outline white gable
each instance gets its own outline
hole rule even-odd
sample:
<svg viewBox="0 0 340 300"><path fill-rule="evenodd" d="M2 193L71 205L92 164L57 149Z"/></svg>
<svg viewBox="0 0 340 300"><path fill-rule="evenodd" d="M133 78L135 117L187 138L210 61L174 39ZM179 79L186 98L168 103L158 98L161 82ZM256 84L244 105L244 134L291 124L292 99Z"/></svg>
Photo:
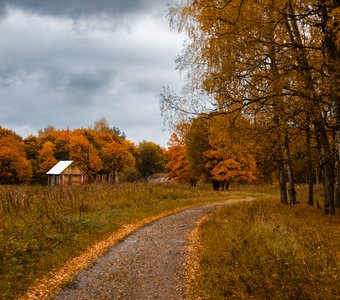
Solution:
<svg viewBox="0 0 340 300"><path fill-rule="evenodd" d="M46 173L49 175L59 175L69 166L74 162L71 160L67 161L60 161L51 169Z"/></svg>

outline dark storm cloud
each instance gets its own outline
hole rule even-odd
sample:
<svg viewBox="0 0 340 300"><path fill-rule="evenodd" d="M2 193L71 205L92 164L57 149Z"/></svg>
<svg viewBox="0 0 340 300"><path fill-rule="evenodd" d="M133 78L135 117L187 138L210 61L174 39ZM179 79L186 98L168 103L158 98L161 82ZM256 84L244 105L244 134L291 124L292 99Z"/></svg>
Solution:
<svg viewBox="0 0 340 300"><path fill-rule="evenodd" d="M86 72L85 73L75 74L69 79L68 84L68 88L72 89L89 90L95 90L99 89L103 87L111 81L111 78L104 73L101 74Z"/></svg>
<svg viewBox="0 0 340 300"><path fill-rule="evenodd" d="M100 70L77 72L76 73L72 72L66 73L59 70L50 70L47 72L45 72L41 81L47 86L51 89L60 91L64 91L70 93L77 91L82 91L85 93L94 93L101 89L106 89L115 77L115 73L112 69L111 71Z"/></svg>
<svg viewBox="0 0 340 300"><path fill-rule="evenodd" d="M160 6L160 1L154 0L119 0L121 1L113 0L0 0L0 10L3 15L6 11L6 7L14 7L31 12L47 15L58 16L64 16L74 18L85 16L90 16L100 14L106 14L115 16L123 14L128 14L151 9Z"/></svg>

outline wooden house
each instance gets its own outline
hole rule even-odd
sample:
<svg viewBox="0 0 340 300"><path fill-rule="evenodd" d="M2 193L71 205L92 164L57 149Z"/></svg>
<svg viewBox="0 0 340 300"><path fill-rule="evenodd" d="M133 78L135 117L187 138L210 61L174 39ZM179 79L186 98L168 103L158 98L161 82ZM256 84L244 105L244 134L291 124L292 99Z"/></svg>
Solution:
<svg viewBox="0 0 340 300"><path fill-rule="evenodd" d="M47 172L48 178L48 185L52 187L52 186L57 185L67 185L80 184L85 183L86 175L84 171L73 161L71 160L67 160L69 161L60 161L51 169Z"/></svg>

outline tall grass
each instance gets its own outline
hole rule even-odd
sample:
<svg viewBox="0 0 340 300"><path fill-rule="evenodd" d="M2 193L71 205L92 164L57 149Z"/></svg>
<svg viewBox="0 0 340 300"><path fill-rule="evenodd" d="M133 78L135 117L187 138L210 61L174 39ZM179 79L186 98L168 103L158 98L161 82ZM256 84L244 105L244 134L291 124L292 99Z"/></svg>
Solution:
<svg viewBox="0 0 340 300"><path fill-rule="evenodd" d="M227 199L228 197L235 196L228 193L212 193L210 187L192 188L187 186L167 184L163 185L147 184L128 184L115 186L103 185L95 185L55 188L51 189L39 186L0 186L0 299L12 299L25 292L34 281L52 270L60 267L68 260L77 255L87 247L104 238L124 225L177 207Z"/></svg>
<svg viewBox="0 0 340 300"><path fill-rule="evenodd" d="M277 197L272 197L266 200L262 200L251 203L221 208L214 213L202 223L199 229L200 244L199 271L195 282L190 288L191 299L218 299L340 299L340 216L324 216L321 211L303 204L292 207L279 205ZM304 196L304 190L300 187L300 195Z"/></svg>

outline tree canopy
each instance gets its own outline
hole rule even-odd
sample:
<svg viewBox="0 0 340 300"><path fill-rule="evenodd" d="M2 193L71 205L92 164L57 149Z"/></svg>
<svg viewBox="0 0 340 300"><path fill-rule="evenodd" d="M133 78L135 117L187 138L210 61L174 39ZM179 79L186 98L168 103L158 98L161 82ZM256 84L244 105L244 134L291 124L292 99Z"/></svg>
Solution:
<svg viewBox="0 0 340 300"><path fill-rule="evenodd" d="M140 180L157 172L164 171L165 161L164 162L165 150L153 142L144 141L137 146L126 138L125 134L115 127L110 127L107 119L103 118L95 122L95 126L88 128L70 129L55 129L51 124L39 131L37 136L30 135L25 140L10 130L0 127L0 184L42 183L47 184L47 173L59 160L74 160L77 164L89 177L90 182L94 181L96 174L113 174L117 183L119 179L135 181Z"/></svg>
<svg viewBox="0 0 340 300"><path fill-rule="evenodd" d="M178 120L185 115L195 119L200 113L213 114L235 114L248 120L254 141L258 141L264 152L267 145L259 142L264 140L273 146L270 157L277 172L280 185L280 198L282 203L288 203L286 184L287 178L289 185L288 190L289 200L292 205L296 202L294 183L296 176L294 169L303 159L307 170L306 176L311 187L315 181L315 174L319 173L325 189L325 212L334 214L336 205L340 206L339 196L334 200L335 165L339 162L340 140L340 97L339 7L339 0L324 1L312 0L306 1L284 0L277 1L209 0L186 0L183 5L170 7L170 21L172 28L186 32L188 37L182 53L177 59L178 68L187 72L187 83L180 95L175 95L166 87L161 95L163 114L173 120ZM297 157L296 136L300 136L299 141L304 140L304 157Z"/></svg>

